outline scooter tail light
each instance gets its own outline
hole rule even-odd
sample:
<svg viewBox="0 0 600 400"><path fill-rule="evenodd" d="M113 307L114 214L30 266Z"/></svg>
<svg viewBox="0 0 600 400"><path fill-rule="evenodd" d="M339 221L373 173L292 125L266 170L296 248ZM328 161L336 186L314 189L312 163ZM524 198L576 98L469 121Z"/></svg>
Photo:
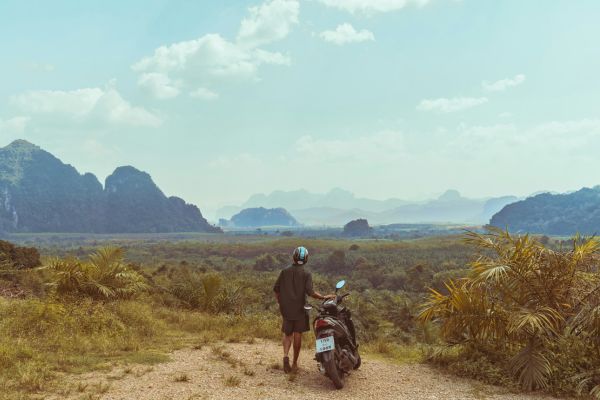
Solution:
<svg viewBox="0 0 600 400"><path fill-rule="evenodd" d="M329 322L327 320L321 319L319 319L315 321L315 330L321 329L322 328L331 326Z"/></svg>

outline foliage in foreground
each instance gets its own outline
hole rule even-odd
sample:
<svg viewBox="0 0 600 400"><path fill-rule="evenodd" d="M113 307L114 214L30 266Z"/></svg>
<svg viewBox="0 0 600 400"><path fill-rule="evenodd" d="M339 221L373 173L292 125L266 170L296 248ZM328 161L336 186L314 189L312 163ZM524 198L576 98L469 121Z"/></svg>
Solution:
<svg viewBox="0 0 600 400"><path fill-rule="evenodd" d="M600 291L600 276L598 269L600 242L597 238L574 238L572 248L551 250L530 236L512 236L507 232L492 230L487 234L469 234L466 241L478 249L480 256L471 265L471 271L467 278L446 283L448 295L433 290L419 317L424 321L438 320L441 325L441 334L448 344L461 345L463 359L477 354L491 361L495 369L513 376L523 388L573 392L588 392L600 399Z"/></svg>
<svg viewBox="0 0 600 400"><path fill-rule="evenodd" d="M75 258L55 259L51 262L49 267L55 277L51 284L55 289L57 294L61 296L89 297L94 299L101 300L129 299L139 294L148 288L143 276L124 263L122 249L112 247L106 247L98 250L89 257L89 261L85 262Z"/></svg>
<svg viewBox="0 0 600 400"><path fill-rule="evenodd" d="M166 353L180 346L199 345L213 341L249 341L253 338L280 339L280 320L271 289L278 271L289 263L290 252L297 240L283 239L276 241L239 242L229 243L175 242L171 243L115 242L128 251L125 259L121 250L96 247L42 250L42 254L63 257L44 260L44 267L20 269L16 263L7 263L6 268L11 274L10 282L0 275L0 287L5 281L24 291L25 295L8 300L0 297L0 390L16 398L20 396L41 396L59 386L61 374L110 367L113 362L164 362ZM340 277L347 279L351 295L348 299L364 349L396 360L415 361L420 359L421 352L415 341L430 343L435 340L435 333L429 325L422 327L414 322L415 307L427 286L440 287L441 278L461 273L467 249L454 238L411 242L361 242L314 240L302 240L313 252L309 267L314 273L315 287L321 292L329 292ZM307 337L306 346L314 343Z"/></svg>
<svg viewBox="0 0 600 400"><path fill-rule="evenodd" d="M166 361L164 353L184 344L208 343L219 340L238 342L258 338L279 338L278 321L273 315L260 315L237 316L223 314L213 315L192 311L161 307L139 300L122 300L110 302L101 302L85 299L74 302L60 302L52 300L28 299L5 300L0 298L0 389L4 393L51 391L59 374L65 372L70 373L111 366L109 362L131 362L152 363Z"/></svg>

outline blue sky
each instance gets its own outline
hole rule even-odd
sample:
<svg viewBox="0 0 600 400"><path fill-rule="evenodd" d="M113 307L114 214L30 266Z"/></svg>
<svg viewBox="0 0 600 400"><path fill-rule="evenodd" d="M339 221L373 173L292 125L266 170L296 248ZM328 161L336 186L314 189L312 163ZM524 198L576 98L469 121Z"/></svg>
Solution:
<svg viewBox="0 0 600 400"><path fill-rule="evenodd" d="M0 42L3 55L0 65L0 146L20 137L34 142L84 172L91 171L102 180L118 165L131 164L150 173L167 194L182 196L208 212L222 205L242 203L251 193L304 188L320 193L339 186L364 197L420 199L454 188L471 197L509 194L524 195L540 190L564 191L600 184L600 46L599 1L396 0L132 1L123 2L11 1L0 2Z"/></svg>

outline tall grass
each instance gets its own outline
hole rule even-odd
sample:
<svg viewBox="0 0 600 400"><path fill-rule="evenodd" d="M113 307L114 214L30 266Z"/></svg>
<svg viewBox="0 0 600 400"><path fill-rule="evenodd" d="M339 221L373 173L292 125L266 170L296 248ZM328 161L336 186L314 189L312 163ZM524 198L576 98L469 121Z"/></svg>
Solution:
<svg viewBox="0 0 600 400"><path fill-rule="evenodd" d="M273 315L257 316L211 315L194 311L153 306L146 299L99 302L89 299L64 303L51 300L27 299L7 300L0 298L0 386L6 393L29 392L51 389L55 385L57 374L63 372L78 372L107 366L108 362L122 361L151 362L157 358L149 356L154 352L167 351L184 344L199 342L206 343L220 340L231 341L241 341L256 337L261 338L279 338L278 321Z"/></svg>

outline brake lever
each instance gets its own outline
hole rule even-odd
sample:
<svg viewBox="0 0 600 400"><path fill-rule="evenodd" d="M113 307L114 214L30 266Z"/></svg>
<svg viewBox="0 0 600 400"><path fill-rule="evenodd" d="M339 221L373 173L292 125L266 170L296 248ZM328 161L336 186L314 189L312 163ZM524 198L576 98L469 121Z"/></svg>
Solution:
<svg viewBox="0 0 600 400"><path fill-rule="evenodd" d="M343 301L343 299L350 295L350 293L346 293L346 294L339 296L337 296L336 303L339 304Z"/></svg>

